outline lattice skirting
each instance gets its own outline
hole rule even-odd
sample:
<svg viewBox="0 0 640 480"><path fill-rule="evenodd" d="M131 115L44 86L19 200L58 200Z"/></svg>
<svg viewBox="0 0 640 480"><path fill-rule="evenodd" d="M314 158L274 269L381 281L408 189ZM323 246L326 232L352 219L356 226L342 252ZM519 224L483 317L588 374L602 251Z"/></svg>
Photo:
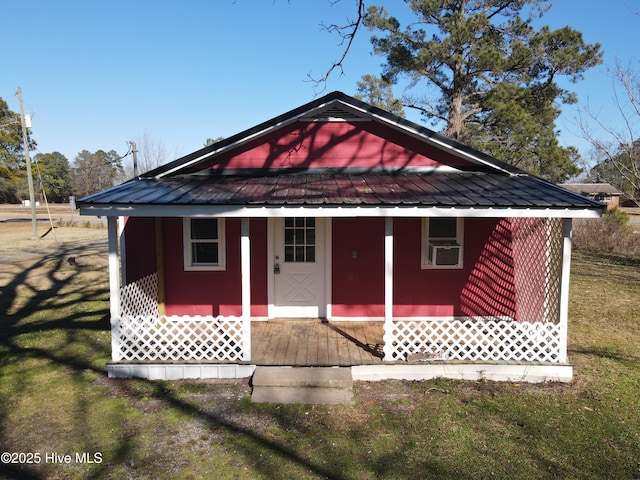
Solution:
<svg viewBox="0 0 640 480"><path fill-rule="evenodd" d="M250 331L248 323L237 317L227 317L197 316L192 317L170 316L124 316L112 318L112 357L114 361L191 361L245 361L250 359Z"/></svg>
<svg viewBox="0 0 640 480"><path fill-rule="evenodd" d="M385 361L430 361L434 360L453 361L498 361L543 362L557 363L566 361L565 352L561 351L561 338L565 333L559 324L537 322L533 323L499 319L470 319L393 321L385 324L384 345Z"/></svg>

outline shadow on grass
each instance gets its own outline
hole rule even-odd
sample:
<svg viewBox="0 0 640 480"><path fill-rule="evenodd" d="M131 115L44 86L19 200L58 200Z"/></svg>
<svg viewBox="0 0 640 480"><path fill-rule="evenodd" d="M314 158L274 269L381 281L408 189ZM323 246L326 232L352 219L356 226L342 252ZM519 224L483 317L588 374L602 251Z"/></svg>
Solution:
<svg viewBox="0 0 640 480"><path fill-rule="evenodd" d="M83 353L72 348L52 348L48 342L56 334L69 346L85 341L84 331L105 331L109 324L104 308L92 313L80 307L86 303L104 302L109 290L101 286L102 281L85 281L85 272L95 272L97 266L88 258L105 250L104 242L90 242L77 246L62 246L55 252L30 252L12 257L5 257L4 272L1 277L0 306L0 377L7 391L10 383L11 388L0 399L5 405L0 411L0 449L4 452L17 452L11 445L6 443L6 422L10 409L5 406L15 404L22 395L27 395L31 382L28 377L33 373L25 365L30 360L42 360L51 364L67 368L76 373L91 371L105 376L106 370L95 365ZM2 462L0 466L0 474L8 478L46 478L34 465L24 465ZM20 373L8 374L7 368L19 369ZM93 345L93 350L100 350L100 345Z"/></svg>
<svg viewBox="0 0 640 480"><path fill-rule="evenodd" d="M106 264L90 269L89 255L107 255L103 245L101 251L86 252L80 247L68 248L36 258L2 284L0 307L4 313L0 319L0 380L6 385L0 391L0 400L5 406L16 405L32 396L34 370L44 368L68 382L67 389L75 395L62 414L75 418L64 431L51 431L49 416L61 415L41 397L30 398L43 403L32 407L39 412L23 427L30 436L18 439L11 430L17 424L8 407L0 410L0 451L16 452L16 440L23 450L32 439L66 454L65 445L76 445L88 452L102 451L104 463L88 466L81 474L74 465L64 472L54 465L0 464L0 477L37 479L60 475L81 476L85 478L104 478L116 472L128 474L155 468L145 456L149 454L138 441L137 434L148 437L154 433L137 430L145 427L135 416L140 414L139 405L151 399L178 414L185 423L193 421L224 432L224 448L227 462L235 463L233 456L237 456L239 464L250 467L250 474L264 478L284 478L292 476L335 479L347 479L356 476L397 476L409 478L419 475L458 478L472 478L453 470L453 464L433 458L414 459L416 447L412 438L393 439L394 444L370 454L351 450L365 439L374 440L366 424L351 432L332 433L332 427L318 430L318 425L309 423L302 406L243 406L242 401L231 402L230 410L212 408L184 398L184 393L171 383L142 380L114 380L108 382L112 389L106 391L92 385L86 374L106 378L105 364L109 357L108 340L91 353L89 343L103 331L108 337L108 290L105 285ZM112 396L124 405L113 424L132 425L105 431L91 423L92 410L99 408L100 397ZM159 450L154 455L189 455L189 446L177 444L170 452ZM336 415L348 416L352 411L350 406L337 407ZM266 429L251 424L254 417L271 425ZM133 466L133 460L142 457L151 464ZM82 306L96 302L98 307L89 312Z"/></svg>
<svg viewBox="0 0 640 480"><path fill-rule="evenodd" d="M633 368L638 368L640 357L629 355L625 355L613 348L599 347L593 347L587 348L573 348L568 351L569 355L574 354L578 354L597 357L602 359L606 359L615 361L626 367Z"/></svg>
<svg viewBox="0 0 640 480"><path fill-rule="evenodd" d="M82 384L76 391L85 392L90 388L84 375L88 371L100 377L106 377L105 365L110 352L98 344L98 351L91 351L91 345L85 344L99 332L109 332L107 273L104 265L93 265L90 256L106 256L105 244L88 246L62 247L56 252L29 256L13 263L14 274L4 274L0 296L0 311L4 312L0 318L0 378L6 384L0 400L3 404L15 404L31 395L33 371L44 368L70 372L71 382ZM179 397L162 382L136 380L136 385L145 385L145 394L129 387L130 381L114 381L116 394L128 404L139 401L142 396L153 398L189 417L214 427L223 429L241 440L236 443L248 463L257 465L256 470L269 477L280 477L279 466L284 462L288 467L301 470L323 478L340 479L348 477L341 474L334 463L327 467L318 465L284 443L260 434L249 427L225 417L205 410ZM115 466L124 466L136 453L136 442L131 435L121 432L113 432L118 438L116 446L110 448L110 458L104 458L104 464L91 466L87 478L102 478ZM0 463L0 477L36 479L49 477L53 465L22 465L15 463ZM0 412L0 451L15 452L16 448L7 438L15 438L8 431L9 408L2 408ZM67 435L88 436L83 446L88 451L102 451L104 447L91 440L92 432L81 432L88 427L81 418L76 421L83 427L74 429ZM72 405L64 405L76 416L87 416L91 405L79 394ZM35 431L37 441L43 441L41 437L51 435L44 429L38 433L38 419L33 419L34 424L26 428ZM274 464L261 462L261 455L266 452L282 460ZM46 417L50 408L45 401L39 413ZM93 311L87 312L85 305L98 302L98 307ZM65 445L63 435L55 441L51 445ZM272 419L279 424L287 420L278 418L275 414ZM22 367L34 360L36 366ZM126 414L122 413L122 423L127 421Z"/></svg>
<svg viewBox="0 0 640 480"><path fill-rule="evenodd" d="M306 416L307 406L256 406L233 400L229 408L199 403L173 383L139 380L113 380L109 391L92 388L85 372L104 378L110 343L95 341L102 331L108 340L108 297L106 264L91 270L88 251L72 247L39 257L4 283L0 295L0 379L4 385L0 399L0 451L16 451L10 440L9 409L30 396L30 384L20 368L36 360L35 369L45 365L71 374L63 376L79 394L66 408L78 419L72 430L55 432L61 442L71 434L79 437L73 445L104 454L104 463L87 467L83 473L70 469L61 475L88 478L111 477L116 470L124 476L153 477L142 465L132 466L133 460L169 454L189 457L191 446L173 443L171 450L153 450L137 441L136 434L148 437L156 432L143 431L152 420L141 421L139 405L151 399L179 415L176 430L191 421L225 432L223 454L236 471L225 472L230 477L290 478L295 477L340 479L359 478L480 478L503 459L521 454L521 466L536 475L544 471L555 477L593 478L592 465L576 463L563 464L554 458L573 455L577 443L571 435L582 426L583 414L588 421L622 431L617 434L607 432L575 437L590 447L601 447L597 438L634 439L615 418L596 417L596 412L573 406L556 406L544 390L538 395L510 394L509 387L490 385L502 399L496 400L490 392L452 383L445 383L452 393L430 402L426 394L410 398L409 403L379 398L370 407L348 406L326 408L326 416ZM100 420L99 401L111 394L123 406L113 424L134 424L131 428L124 427L95 431L88 417ZM44 467L0 463L0 475L9 478L49 478L52 472ZM593 349L575 352L626 362L634 361L608 349ZM510 435L514 440L506 444L513 451L504 453L495 439ZM29 427L43 436L48 432L36 417ZM615 462L615 451L601 461L602 472ZM364 417L348 431L345 426L353 413ZM445 449L459 439L459 448L451 452ZM39 407L45 414L52 411L46 401ZM548 401L551 405L539 415L533 407L539 409ZM332 420L325 426L313 422L322 418ZM269 424L265 427L251 423L256 419ZM507 478L508 467L503 467L501 478ZM11 370L10 388L4 381ZM96 308L89 311L84 306L96 303ZM107 256L103 247L96 255ZM412 415L412 407L421 411ZM67 259L76 258L74 266ZM201 453L210 456L208 448Z"/></svg>
<svg viewBox="0 0 640 480"><path fill-rule="evenodd" d="M616 266L625 267L640 268L640 258L636 257L620 255L619 254L604 252L596 252L583 249L577 249L574 254L594 265L609 266Z"/></svg>

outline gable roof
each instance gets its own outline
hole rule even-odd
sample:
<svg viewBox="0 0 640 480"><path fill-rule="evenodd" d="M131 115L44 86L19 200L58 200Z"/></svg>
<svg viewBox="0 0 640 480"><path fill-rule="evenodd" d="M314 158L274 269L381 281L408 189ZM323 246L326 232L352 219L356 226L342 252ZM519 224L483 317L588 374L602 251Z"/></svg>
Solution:
<svg viewBox="0 0 640 480"><path fill-rule="evenodd" d="M479 216L600 216L604 205L554 185L424 127L339 92L334 92L141 175L123 184L79 200L80 213L109 216L180 216L203 215L243 216L302 215L316 216L369 215L419 216L429 214ZM347 122L356 126L360 122L371 122L384 127L386 135L407 137L421 145L429 146L450 157L459 159L470 168L375 167L367 168L305 168L211 169L221 159L287 131L290 126L302 122Z"/></svg>
<svg viewBox="0 0 640 480"><path fill-rule="evenodd" d="M196 151L190 154L145 173L141 177L161 177L195 169L202 163L229 150L265 136L273 131L299 121L374 121L388 126L476 165L511 174L522 174L526 172L427 128L354 98L336 90L322 97L232 136Z"/></svg>

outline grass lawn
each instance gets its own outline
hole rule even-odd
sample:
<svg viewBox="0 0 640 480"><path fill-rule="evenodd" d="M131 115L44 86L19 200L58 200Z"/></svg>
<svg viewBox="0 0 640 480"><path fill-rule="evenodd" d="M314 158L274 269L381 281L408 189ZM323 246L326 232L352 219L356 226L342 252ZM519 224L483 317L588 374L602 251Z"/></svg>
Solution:
<svg viewBox="0 0 640 480"><path fill-rule="evenodd" d="M354 405L339 406L269 405L251 403L248 381L160 382L106 379L105 363L111 354L108 326L108 291L105 244L70 244L17 256L0 254L5 266L0 276L0 451L16 454L0 464L2 478L92 478L339 479L496 478L513 479L584 478L631 479L640 477L640 260L575 252L572 268L569 352L576 379L571 384L526 384L438 380L422 382L356 382Z"/></svg>

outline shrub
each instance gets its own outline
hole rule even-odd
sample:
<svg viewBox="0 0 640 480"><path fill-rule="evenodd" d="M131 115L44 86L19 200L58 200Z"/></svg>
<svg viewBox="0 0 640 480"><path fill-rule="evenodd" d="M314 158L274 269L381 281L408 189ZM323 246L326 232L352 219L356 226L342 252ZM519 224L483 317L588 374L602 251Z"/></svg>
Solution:
<svg viewBox="0 0 640 480"><path fill-rule="evenodd" d="M576 249L581 249L596 252L620 254L638 256L640 257L640 236L634 234L628 223L629 221L629 215L624 211L617 208L607 211L600 219L578 219L574 220L573 243Z"/></svg>

